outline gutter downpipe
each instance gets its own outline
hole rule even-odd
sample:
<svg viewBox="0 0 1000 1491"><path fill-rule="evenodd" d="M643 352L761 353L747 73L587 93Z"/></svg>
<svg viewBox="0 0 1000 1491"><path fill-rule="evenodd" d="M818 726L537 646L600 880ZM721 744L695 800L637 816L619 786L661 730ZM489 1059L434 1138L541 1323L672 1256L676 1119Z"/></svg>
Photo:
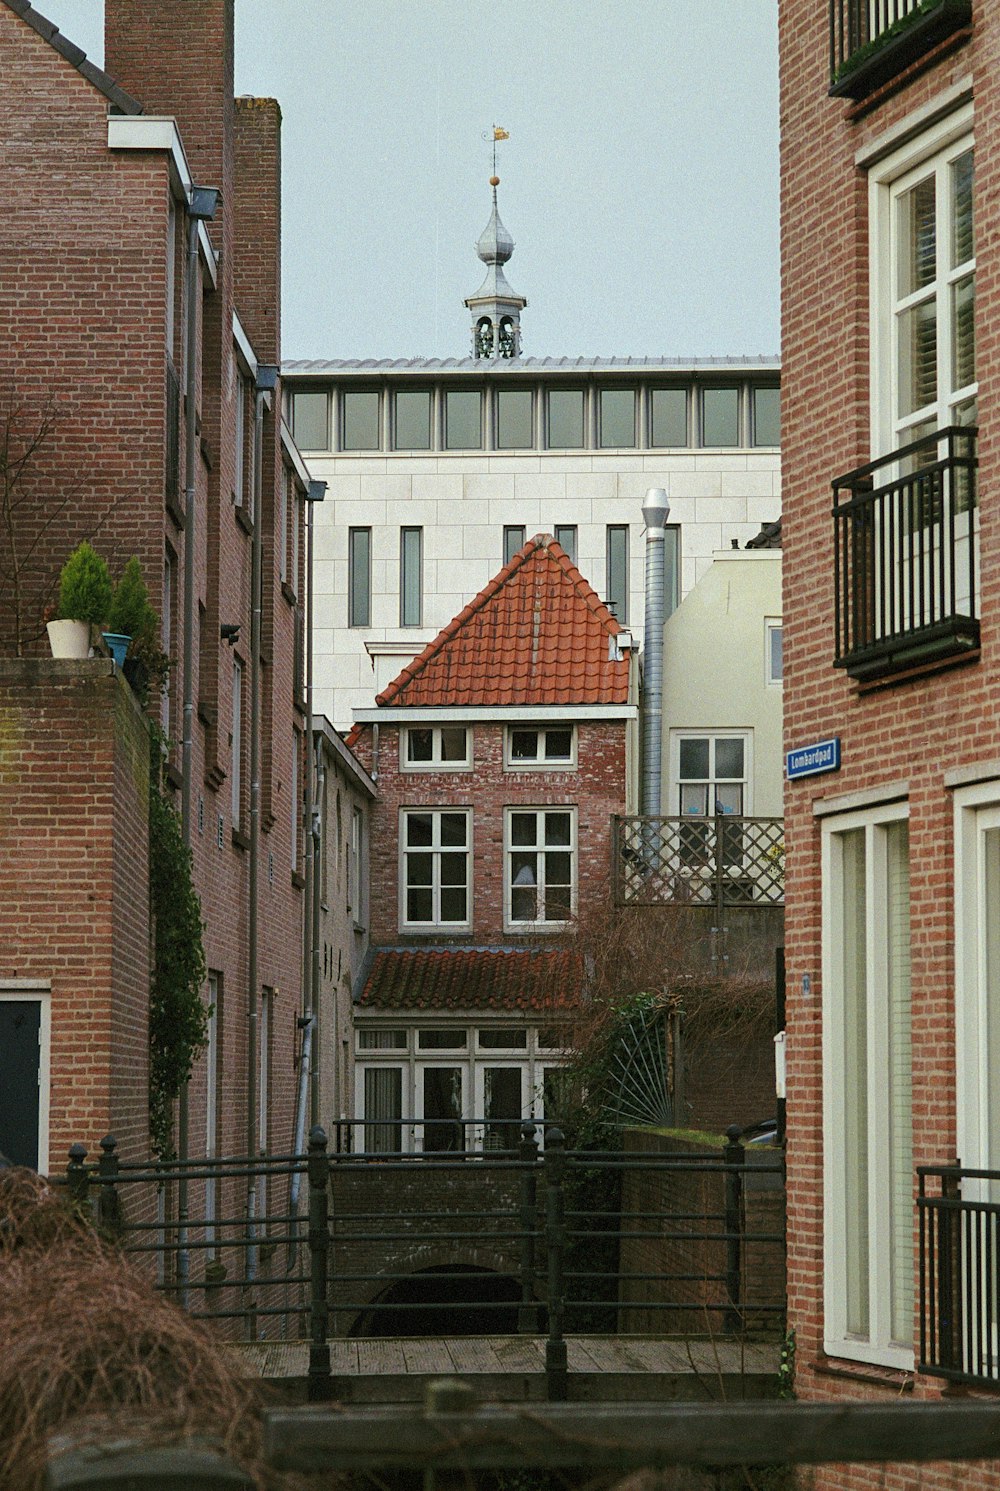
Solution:
<svg viewBox="0 0 1000 1491"><path fill-rule="evenodd" d="M640 810L644 818L658 818L661 812L662 708L663 682L664 558L665 525L670 509L666 491L660 488L650 488L641 506L646 530L645 577L645 603L642 732L643 753L641 783ZM650 825L646 825L650 831L650 849L657 838Z"/></svg>
<svg viewBox="0 0 1000 1491"><path fill-rule="evenodd" d="M319 987L320 828L319 814L314 809L314 770L318 783L321 758L321 741L313 721L313 527L314 503L324 500L327 482L310 480L307 491L306 598L305 628L307 741L304 815L309 835L306 857L303 951L303 1011L298 1024L303 1031L294 1130L294 1154L304 1153L307 1095L309 1099L312 1127L319 1122L319 1083L318 1062L312 1050L318 1035L317 991ZM291 1176L289 1212L296 1218L302 1176L297 1172Z"/></svg>
<svg viewBox="0 0 1000 1491"><path fill-rule="evenodd" d="M193 782L194 652L193 648L195 573L197 396L197 339L199 295L198 236L200 223L213 219L222 195L217 188L192 186L187 204L188 224L185 397L185 490L182 683L183 712L182 735L181 833L183 846L190 852ZM190 1264L188 1245L188 1195L186 1178L182 1175L178 1182L177 1280L181 1307L186 1307ZM188 1158L189 1136L188 1082L182 1083L178 1101L178 1159L182 1164Z"/></svg>
<svg viewBox="0 0 1000 1491"><path fill-rule="evenodd" d="M262 614L262 563L263 424L265 396L277 388L278 367L258 363L255 381L253 468L254 502L251 561L250 818L248 881L248 1030L247 1073L247 1149L248 1163L246 1282L251 1287L256 1280L257 1264L256 1230L257 1176L253 1161L258 1149L257 1082L258 1010L258 902L260 838L261 760L260 737L260 681Z"/></svg>

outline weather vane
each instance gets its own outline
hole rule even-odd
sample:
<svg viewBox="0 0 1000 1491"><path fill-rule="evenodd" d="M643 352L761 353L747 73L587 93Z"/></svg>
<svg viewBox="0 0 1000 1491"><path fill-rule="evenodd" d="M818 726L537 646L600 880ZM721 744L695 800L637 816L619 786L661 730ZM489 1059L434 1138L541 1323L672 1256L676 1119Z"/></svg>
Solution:
<svg viewBox="0 0 1000 1491"><path fill-rule="evenodd" d="M509 139L509 132L499 125L493 124L491 131L487 131L483 133L482 138L487 141L492 140L492 174L495 179L497 175L496 166L496 143L500 141Z"/></svg>

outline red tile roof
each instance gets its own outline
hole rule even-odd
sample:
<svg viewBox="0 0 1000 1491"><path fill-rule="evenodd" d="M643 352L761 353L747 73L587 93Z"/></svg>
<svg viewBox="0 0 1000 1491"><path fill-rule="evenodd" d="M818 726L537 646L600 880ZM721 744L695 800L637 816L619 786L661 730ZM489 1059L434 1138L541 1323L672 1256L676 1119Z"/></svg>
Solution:
<svg viewBox="0 0 1000 1491"><path fill-rule="evenodd" d="M625 704L629 695L629 662L610 641L623 629L558 543L548 534L535 535L487 585L377 697L377 705L429 707L532 705Z"/></svg>
<svg viewBox="0 0 1000 1491"><path fill-rule="evenodd" d="M582 962L578 954L568 949L527 949L523 950L418 948L377 950L360 999L362 1009L421 1011L555 1012L575 1009L581 1000L583 974Z"/></svg>

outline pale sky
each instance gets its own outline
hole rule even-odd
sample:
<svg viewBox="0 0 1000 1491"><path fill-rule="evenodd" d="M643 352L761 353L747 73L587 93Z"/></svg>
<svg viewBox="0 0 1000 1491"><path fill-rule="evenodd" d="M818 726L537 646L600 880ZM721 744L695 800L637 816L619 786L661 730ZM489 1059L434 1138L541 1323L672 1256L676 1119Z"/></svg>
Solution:
<svg viewBox="0 0 1000 1491"><path fill-rule="evenodd" d="M489 216L490 145L481 138L496 122L511 133L498 147L500 215L517 244L506 275L529 303L521 321L526 356L773 356L779 351L777 0L352 0L236 0L236 91L278 97L283 115L284 357L461 357L469 352L469 319L462 300L478 288L483 272L473 247ZM102 64L103 0L33 0L37 8Z"/></svg>

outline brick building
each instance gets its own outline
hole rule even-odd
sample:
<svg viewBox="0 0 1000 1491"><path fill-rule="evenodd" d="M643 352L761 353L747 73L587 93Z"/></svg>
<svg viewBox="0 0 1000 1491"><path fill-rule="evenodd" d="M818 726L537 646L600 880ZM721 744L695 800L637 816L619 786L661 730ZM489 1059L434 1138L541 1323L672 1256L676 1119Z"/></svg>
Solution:
<svg viewBox="0 0 1000 1491"><path fill-rule="evenodd" d="M990 327L999 256L988 218L1000 159L1000 13L982 0L907 0L890 8L858 0L780 0L782 143L785 738L788 751L806 748L786 789L786 928L788 1039L789 1319L797 1334L797 1390L800 1398L937 1396L947 1382L997 1386L995 1289L987 1288L996 1183L965 1172L1000 1168L994 1059L1000 846L1000 732L995 705L1000 674L1000 520L988 497L999 474L1000 427L993 424L998 345ZM824 1470L815 1485L932 1487L1000 1484L1000 1471L942 1467ZM941 1208L941 1188L962 1198Z"/></svg>
<svg viewBox="0 0 1000 1491"><path fill-rule="evenodd" d="M190 1087L189 1149L192 1154L291 1144L301 991L304 858L301 803L306 732L303 631L305 470L280 417L280 113L274 101L233 97L233 0L106 0L106 72L101 72L24 0L0 2L0 50L5 60L0 177L8 206L1 221L0 396L10 451L43 433L22 480L14 519L21 562L16 574L9 534L0 583L0 651L26 660L4 665L5 689L20 689L5 713L4 784L14 783L2 827L0 1000L40 1020L46 1088L36 1136L38 1165L62 1165L71 1139L90 1148L111 1128L130 1158L143 1149L149 940L144 836L146 767L141 753L130 778L116 763L135 748L137 712L124 679L99 658L73 666L42 661L41 612L69 550L87 536L119 572L129 554L139 556L172 664L160 719L170 743L165 779L188 828L205 929L211 1040ZM47 732L44 771L28 780L35 723ZM87 791L70 791L79 759L89 762ZM46 919L41 913L50 883L67 887ZM256 566L261 596L259 632L252 614ZM105 790L112 776L123 776L123 799ZM88 952L90 930L101 944L100 957ZM24 823L38 823L26 853Z"/></svg>
<svg viewBox="0 0 1000 1491"><path fill-rule="evenodd" d="M348 738L379 787L372 816L370 954L355 1007L355 1113L366 1124L368 1149L449 1149L501 1145L522 1117L540 1117L555 1096L555 1078L583 992L583 970L568 933L602 908L609 898L611 815L629 810L635 766L635 679L630 639L558 544L548 535L536 535L364 711Z"/></svg>

